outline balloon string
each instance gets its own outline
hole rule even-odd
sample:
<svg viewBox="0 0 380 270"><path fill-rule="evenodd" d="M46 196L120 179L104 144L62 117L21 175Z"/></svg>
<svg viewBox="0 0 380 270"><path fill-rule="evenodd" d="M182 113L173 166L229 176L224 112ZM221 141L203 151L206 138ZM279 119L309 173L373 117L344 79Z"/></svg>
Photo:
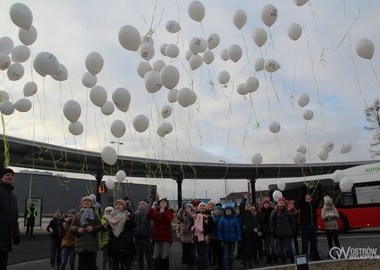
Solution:
<svg viewBox="0 0 380 270"><path fill-rule="evenodd" d="M251 66L249 65L250 63L250 59L248 49L246 40L244 35L242 31L240 31L242 36L243 41L245 50L246 52L247 58L247 62L245 66L244 65L243 70L245 70L245 68Z"/></svg>
<svg viewBox="0 0 380 270"><path fill-rule="evenodd" d="M368 107L367 103L363 95L362 90L361 84L360 81L358 74L357 66L356 65L353 57L352 54L350 55L351 59L352 65L355 71L356 79L360 95L363 100L365 107ZM348 34L349 45L351 52L352 50L352 44L350 34Z"/></svg>
<svg viewBox="0 0 380 270"><path fill-rule="evenodd" d="M380 85L378 76L374 68L373 63L371 63L371 67L375 77L377 84L380 90Z"/></svg>
<svg viewBox="0 0 380 270"><path fill-rule="evenodd" d="M4 168L8 167L10 159L9 150L9 145L8 140L6 136L6 130L5 125L4 116L1 112L2 129L3 137L4 153L4 157L3 166Z"/></svg>

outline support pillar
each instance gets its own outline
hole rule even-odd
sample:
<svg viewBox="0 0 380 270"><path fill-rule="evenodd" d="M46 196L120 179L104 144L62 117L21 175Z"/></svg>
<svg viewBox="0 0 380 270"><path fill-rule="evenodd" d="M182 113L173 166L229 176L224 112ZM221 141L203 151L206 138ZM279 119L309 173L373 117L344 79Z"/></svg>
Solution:
<svg viewBox="0 0 380 270"><path fill-rule="evenodd" d="M179 210L182 206L182 185L183 179L182 177L178 177L176 180L177 184L177 198L178 208Z"/></svg>
<svg viewBox="0 0 380 270"><path fill-rule="evenodd" d="M99 186L101 183L101 181L103 177L103 172L102 170L98 170L96 176L96 181L97 185L96 186L96 199L99 204L101 204L101 194L99 192Z"/></svg>
<svg viewBox="0 0 380 270"><path fill-rule="evenodd" d="M256 204L256 187L255 189L256 180L258 179L254 178L250 178L249 181L250 181L251 191L251 196L252 202L255 206Z"/></svg>

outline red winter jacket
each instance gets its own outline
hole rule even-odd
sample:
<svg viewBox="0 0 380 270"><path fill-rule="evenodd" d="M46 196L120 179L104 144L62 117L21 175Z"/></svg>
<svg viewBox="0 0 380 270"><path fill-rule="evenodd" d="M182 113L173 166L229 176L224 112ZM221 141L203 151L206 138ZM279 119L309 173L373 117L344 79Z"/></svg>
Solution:
<svg viewBox="0 0 380 270"><path fill-rule="evenodd" d="M173 210L171 209L165 209L161 214L160 212L160 208L150 208L147 214L148 219L153 221L152 230L152 240L155 241L163 241L172 242L172 230Z"/></svg>

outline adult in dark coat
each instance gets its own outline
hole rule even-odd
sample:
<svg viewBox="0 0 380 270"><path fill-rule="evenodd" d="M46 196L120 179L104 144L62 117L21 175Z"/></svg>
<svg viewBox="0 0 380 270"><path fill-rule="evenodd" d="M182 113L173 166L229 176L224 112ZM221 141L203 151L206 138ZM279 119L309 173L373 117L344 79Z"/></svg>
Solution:
<svg viewBox="0 0 380 270"><path fill-rule="evenodd" d="M7 268L8 258L8 254L12 249L12 245L19 245L20 235L18 220L18 214L17 199L13 191L14 187L15 175L13 169L7 168L2 171L0 175L1 179L0 182L0 270L4 270Z"/></svg>

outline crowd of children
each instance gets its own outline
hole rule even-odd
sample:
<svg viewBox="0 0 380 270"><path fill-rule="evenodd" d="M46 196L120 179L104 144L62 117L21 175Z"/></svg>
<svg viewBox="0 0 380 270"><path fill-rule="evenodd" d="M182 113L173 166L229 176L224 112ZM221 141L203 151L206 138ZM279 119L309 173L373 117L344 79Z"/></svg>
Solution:
<svg viewBox="0 0 380 270"><path fill-rule="evenodd" d="M152 202L140 201L136 211L132 210L125 199L119 199L102 211L91 196L83 197L80 202L79 210L72 209L68 211L66 219L62 219L62 212L57 210L47 228L51 238L51 268L64 270L68 263L71 270L75 269L76 258L78 258L78 269L85 270L99 269L96 265L98 250L101 255L101 270L130 270L135 259L139 270L143 270L145 265L151 270L168 270L170 265L170 250L173 239L173 225L176 217L176 235L182 246L182 263L186 269L232 269L237 259L241 259L241 264L244 269L267 265L294 263L294 255L300 254L298 243L298 232L301 232L302 244L302 254L309 254L311 260L319 260L317 237L317 212L311 196L306 195L296 209L294 201L278 198L276 204L264 199L260 204L251 204L245 196L237 207L227 206L223 208L221 204L211 201L207 203L197 200L187 203L175 213L166 198ZM324 219L329 247L338 246L337 221L339 215L330 198L326 196L320 218Z"/></svg>

